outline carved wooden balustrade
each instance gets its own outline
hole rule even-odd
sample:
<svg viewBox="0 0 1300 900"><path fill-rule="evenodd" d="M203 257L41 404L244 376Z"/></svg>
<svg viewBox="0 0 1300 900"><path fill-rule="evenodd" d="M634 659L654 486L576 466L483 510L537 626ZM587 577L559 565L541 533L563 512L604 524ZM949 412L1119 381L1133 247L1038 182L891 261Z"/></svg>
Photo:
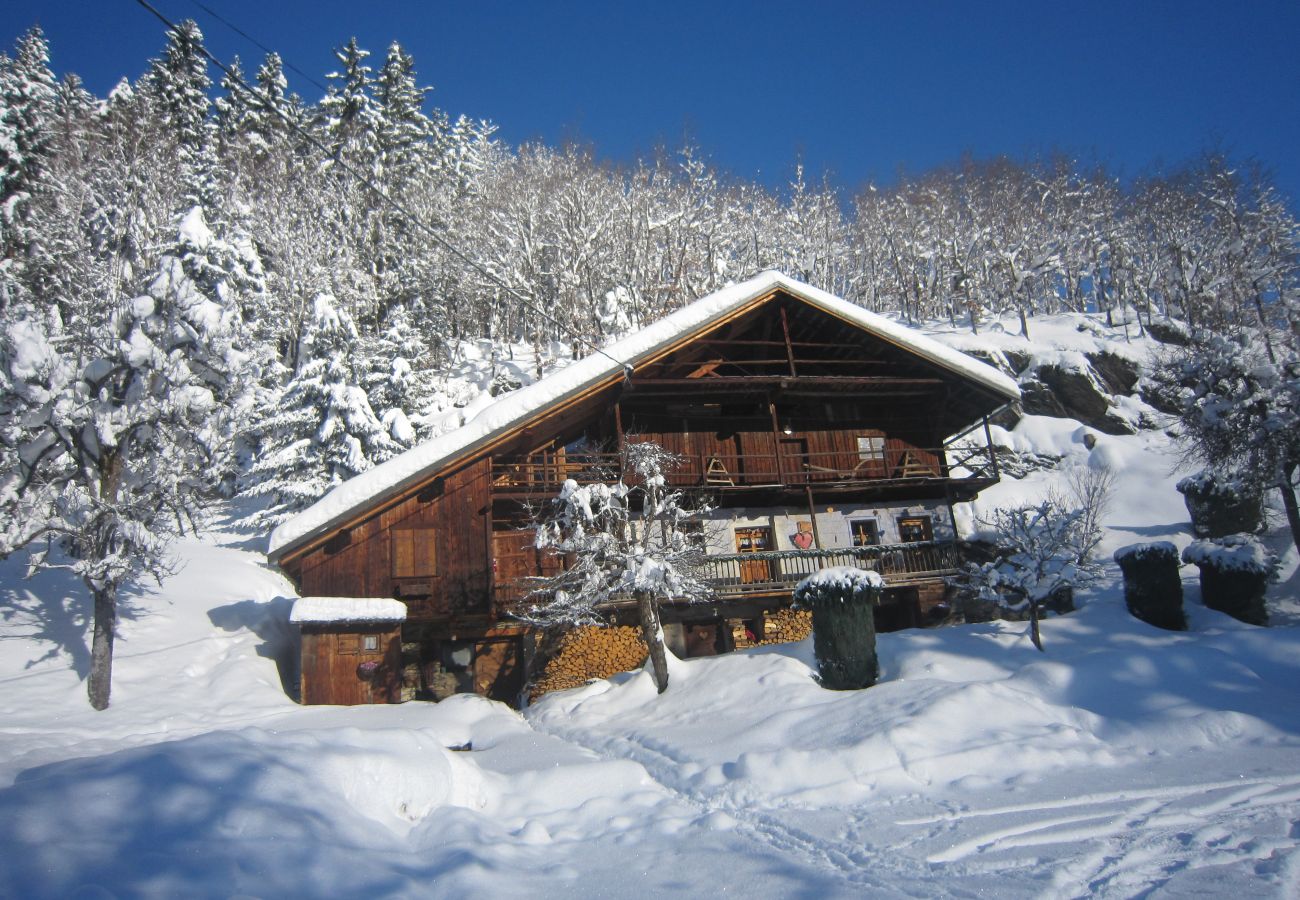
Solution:
<svg viewBox="0 0 1300 900"><path fill-rule="evenodd" d="M665 475L671 487L717 491L744 488L849 488L862 485L899 486L946 482L984 486L999 480L994 452L986 443L966 440L937 448L890 448L868 458L842 453L801 452L681 455L677 467ZM618 453L547 451L519 457L496 458L493 462L492 477L494 495L553 496L568 478L582 484L615 481L619 476L620 459Z"/></svg>

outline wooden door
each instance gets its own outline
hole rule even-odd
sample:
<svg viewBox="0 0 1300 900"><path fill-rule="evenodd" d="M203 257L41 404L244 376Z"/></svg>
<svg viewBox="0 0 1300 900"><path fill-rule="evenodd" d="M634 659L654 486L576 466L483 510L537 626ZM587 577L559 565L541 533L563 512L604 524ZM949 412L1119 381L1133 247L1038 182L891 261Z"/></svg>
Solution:
<svg viewBox="0 0 1300 900"><path fill-rule="evenodd" d="M474 675L474 689L477 694L516 706L524 685L524 672L521 640L515 637L479 641L475 646Z"/></svg>
<svg viewBox="0 0 1300 900"><path fill-rule="evenodd" d="M495 586L495 598L497 602L519 599L527 591L523 579L536 574L536 551L533 546L533 535L531 531L506 531L493 533L493 570Z"/></svg>
<svg viewBox="0 0 1300 900"><path fill-rule="evenodd" d="M737 552L741 554L764 552L773 549L772 532L770 527L748 527L735 529ZM752 584L767 583L774 580L772 561L767 559L747 560L741 559L740 564L740 576L742 584Z"/></svg>

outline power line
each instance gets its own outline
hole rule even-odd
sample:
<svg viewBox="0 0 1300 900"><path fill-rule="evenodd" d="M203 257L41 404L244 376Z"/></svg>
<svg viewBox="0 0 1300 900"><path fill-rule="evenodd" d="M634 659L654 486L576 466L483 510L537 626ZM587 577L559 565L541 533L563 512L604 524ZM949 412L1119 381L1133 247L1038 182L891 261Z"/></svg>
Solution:
<svg viewBox="0 0 1300 900"><path fill-rule="evenodd" d="M424 232L434 241L471 268L517 300L526 308L568 334L576 342L605 357L622 369L625 380L631 375L631 365L616 359L572 328L538 307L527 297L471 258L376 184L365 174L341 158L334 158L334 164L367 187L385 204L394 210L409 224ZM208 60L226 75L232 85L244 91L252 101L273 112L295 132L314 147L329 156L332 152L319 138L302 128L280 108L267 106L243 78L218 59L204 45L197 48ZM179 28L147 0L135 1L175 33Z"/></svg>
<svg viewBox="0 0 1300 900"><path fill-rule="evenodd" d="M190 0L191 3L234 32L247 40L268 54L273 53L279 54L271 48L263 44L255 38L219 14L208 6L198 0ZM284 67L300 76L323 92L328 92L328 88L294 65L281 57Z"/></svg>

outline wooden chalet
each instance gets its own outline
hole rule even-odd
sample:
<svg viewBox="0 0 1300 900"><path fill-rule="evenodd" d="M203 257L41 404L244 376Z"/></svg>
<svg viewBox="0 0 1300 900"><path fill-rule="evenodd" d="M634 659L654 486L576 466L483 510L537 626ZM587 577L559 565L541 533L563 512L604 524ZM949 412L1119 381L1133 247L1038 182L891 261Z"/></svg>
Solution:
<svg viewBox="0 0 1300 900"><path fill-rule="evenodd" d="M850 565L880 570L890 588L877 620L883 630L920 624L943 596L943 578L958 567L951 503L968 500L999 479L986 419L1020 393L1013 382L995 370L910 329L777 273L767 273L695 302L647 328L494 403L458 430L412 450L347 482L272 534L269 556L306 595L397 599L407 609L400 630L408 693L436 697L467 690L515 704L522 695L534 637L509 615L526 591L526 579L561 564L533 549L529 510L556 494L565 480L608 479L625 441L654 441L679 454L683 461L669 482L707 494L714 507L702 524L717 601L663 611L668 643L682 656L728 649L728 622L761 634L764 615L788 605L791 589L804 576L829 565ZM303 702L361 702L395 696L396 684L358 696L343 664L334 689L315 692Z"/></svg>

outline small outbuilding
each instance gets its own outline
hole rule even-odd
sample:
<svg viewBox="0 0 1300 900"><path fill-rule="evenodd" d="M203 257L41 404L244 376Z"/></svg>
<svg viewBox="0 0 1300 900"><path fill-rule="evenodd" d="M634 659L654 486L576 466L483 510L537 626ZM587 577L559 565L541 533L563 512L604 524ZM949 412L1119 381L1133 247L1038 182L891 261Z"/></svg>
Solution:
<svg viewBox="0 0 1300 900"><path fill-rule="evenodd" d="M304 597L295 602L289 620L300 627L302 655L300 692L302 704L330 704L349 705L399 702L401 686L401 629L408 610L402 602L389 598Z"/></svg>

